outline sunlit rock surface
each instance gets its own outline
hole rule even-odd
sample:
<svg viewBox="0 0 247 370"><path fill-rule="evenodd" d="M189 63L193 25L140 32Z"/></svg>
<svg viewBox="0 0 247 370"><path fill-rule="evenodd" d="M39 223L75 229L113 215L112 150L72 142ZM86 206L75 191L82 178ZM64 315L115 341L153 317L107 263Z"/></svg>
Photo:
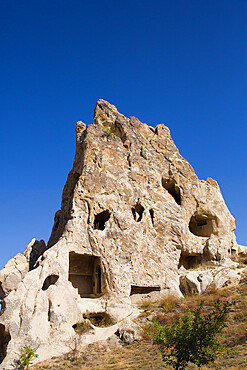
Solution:
<svg viewBox="0 0 247 370"><path fill-rule="evenodd" d="M209 178L205 181L199 180L190 164L182 157L171 138L169 129L162 123L153 128L133 117L127 118L120 114L114 106L100 99L95 108L93 123L87 126L79 120L76 127L76 150L73 168L69 174L63 193L61 209L56 213L52 232L47 248L43 241L32 240L23 255L19 254L7 263L0 273L2 307L0 319L0 356L2 369L15 369L16 354L24 344L38 345L39 361L69 351L68 344L76 334L73 325L84 320L83 315L90 313L100 315L114 323L133 314L136 300L145 297L157 297L169 294L180 296L187 293L200 293L212 285L219 286L238 282L241 276L241 269L237 270L237 266L228 259L238 252L234 231L235 227L234 219L227 208L217 183ZM210 261L214 265L198 272L198 267Z"/></svg>

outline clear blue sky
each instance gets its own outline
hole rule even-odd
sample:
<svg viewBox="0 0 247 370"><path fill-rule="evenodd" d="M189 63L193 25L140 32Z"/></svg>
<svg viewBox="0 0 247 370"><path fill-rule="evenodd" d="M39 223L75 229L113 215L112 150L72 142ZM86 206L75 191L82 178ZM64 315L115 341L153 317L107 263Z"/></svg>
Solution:
<svg viewBox="0 0 247 370"><path fill-rule="evenodd" d="M115 1L51 0L1 0L0 5L0 80L0 116L1 128L0 145L1 177L0 186L1 218L0 227L1 243L0 268L18 252L22 252L32 238L48 240L53 223L54 214L60 207L62 189L72 165L75 148L75 124L78 119L91 124L95 102L101 97L117 106L118 110L127 116L133 115L152 126L163 122L170 128L172 136L182 155L190 162L201 180L211 177L218 181L227 204L236 221L237 242L247 245L247 167L246 130L247 114L247 0L119 0Z"/></svg>

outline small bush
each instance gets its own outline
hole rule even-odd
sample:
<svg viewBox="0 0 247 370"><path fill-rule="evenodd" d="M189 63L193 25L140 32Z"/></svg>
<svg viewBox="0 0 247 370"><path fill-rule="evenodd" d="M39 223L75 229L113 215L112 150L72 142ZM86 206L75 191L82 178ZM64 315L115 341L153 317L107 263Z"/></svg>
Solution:
<svg viewBox="0 0 247 370"><path fill-rule="evenodd" d="M108 127L104 130L103 134L104 136L109 137L113 137L113 136L115 133L115 129L110 127Z"/></svg>
<svg viewBox="0 0 247 370"><path fill-rule="evenodd" d="M25 345L20 351L20 353L16 353L19 355L19 359L21 363L26 369L27 370L29 369L29 365L32 364L32 361L39 356L36 352L38 350L39 346L32 348L31 345Z"/></svg>
<svg viewBox="0 0 247 370"><path fill-rule="evenodd" d="M166 364L171 365L177 370L185 368L189 362L196 364L198 366L206 365L222 355L226 352L226 347L220 343L216 336L219 333L226 327L226 322L230 309L230 304L227 302L221 304L219 301L214 304L214 309L211 313L203 314L203 302L201 302L200 307L193 313L189 310L184 317L180 317L177 323L162 326L157 320L154 320L151 329L150 335L153 341L153 344L158 345L162 354L163 360Z"/></svg>
<svg viewBox="0 0 247 370"><path fill-rule="evenodd" d="M81 352L80 354L81 338L81 334L77 334L76 332L76 335L70 338L67 342L67 346L70 350L70 352L67 356L69 360L73 361L77 361L80 356Z"/></svg>

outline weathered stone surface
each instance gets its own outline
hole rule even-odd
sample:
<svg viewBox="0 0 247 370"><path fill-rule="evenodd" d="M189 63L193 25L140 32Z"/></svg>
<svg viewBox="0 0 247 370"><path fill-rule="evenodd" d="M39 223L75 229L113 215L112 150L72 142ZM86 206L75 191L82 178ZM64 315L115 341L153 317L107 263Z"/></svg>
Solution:
<svg viewBox="0 0 247 370"><path fill-rule="evenodd" d="M230 259L226 259L222 264L209 267L204 267L202 266L195 270L188 271L184 270L180 270L180 289L184 295L200 294L209 288L214 288L218 289L238 284L240 281L243 272L247 268L240 268L237 263L232 262Z"/></svg>
<svg viewBox="0 0 247 370"><path fill-rule="evenodd" d="M29 269L28 263L27 259L23 255L19 253L15 257L8 261L4 268L0 271L0 279L1 291L1 295L0 299L2 299L8 295L11 291L16 289L18 285L22 280L28 271Z"/></svg>
<svg viewBox="0 0 247 370"><path fill-rule="evenodd" d="M235 227L234 220L226 206L217 183L209 178L205 181L198 179L192 167L180 154L171 138L169 129L161 123L154 128L142 123L135 117L126 118L112 105L100 99L95 108L93 123L87 126L78 120L76 128L76 152L73 166L63 191L61 209L56 213L52 233L46 250L44 242L32 241L24 253L9 261L0 274L2 305L0 327L8 343L0 346L1 369L15 368L13 362L19 349L25 344L39 345L39 361L68 351L67 342L76 335L73 326L89 313L107 314L115 322L133 314L135 295L156 294L174 294L181 296L181 281L188 281L198 293L210 285L212 279L222 286L232 279L236 282L239 276L236 266L224 267L216 276L213 272L191 273L188 269L198 266L203 260L215 261L217 268L230 258L232 251L236 254L238 250L234 233Z"/></svg>
<svg viewBox="0 0 247 370"><path fill-rule="evenodd" d="M229 254L229 252L227 248L227 239L225 242L224 238L219 238L217 237L213 234L211 234L207 241L203 250L203 255L207 261L220 261L227 257ZM233 251L234 247L231 247L231 252Z"/></svg>
<svg viewBox="0 0 247 370"><path fill-rule="evenodd" d="M247 255L247 246L239 245L238 246L238 250L237 250L239 254L243 255Z"/></svg>
<svg viewBox="0 0 247 370"><path fill-rule="evenodd" d="M213 276L211 271L203 271L205 272L197 271L190 271L180 277L180 288L182 292L184 295L199 294L206 290L212 282L213 280Z"/></svg>
<svg viewBox="0 0 247 370"><path fill-rule="evenodd" d="M123 342L127 344L130 344L141 339L141 328L137 324L130 320L126 320L120 325L116 333Z"/></svg>

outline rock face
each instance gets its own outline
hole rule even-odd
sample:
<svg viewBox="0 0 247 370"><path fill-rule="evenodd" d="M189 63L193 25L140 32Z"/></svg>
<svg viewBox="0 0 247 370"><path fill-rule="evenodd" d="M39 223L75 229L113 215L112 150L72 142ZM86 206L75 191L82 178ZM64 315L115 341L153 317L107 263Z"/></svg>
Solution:
<svg viewBox="0 0 247 370"><path fill-rule="evenodd" d="M56 213L53 229L46 249L44 242L32 241L24 253L10 260L0 273L2 307L0 319L0 353L2 369L16 368L14 364L16 354L24 344L39 345L39 361L68 351L67 342L75 336L74 324L84 321L83 315L90 313L103 314L114 323L126 317L133 312L131 297L135 295L146 295L150 293L183 295L192 283L198 292L214 282L215 274L209 272L202 277L197 274L186 277L187 270L197 266L203 261L213 261L218 266L238 251L234 233L235 227L234 220L226 206L216 181L209 178L205 181L199 180L190 164L181 156L172 139L168 128L162 124L152 127L142 123L135 117L126 118L112 105L100 99L95 108L93 123L87 126L79 121L76 128L76 150L73 168L69 174L63 193L61 209Z"/></svg>
<svg viewBox="0 0 247 370"><path fill-rule="evenodd" d="M127 344L130 344L141 339L141 329L137 324L130 320L128 321L124 321L119 327L116 333L123 342Z"/></svg>

